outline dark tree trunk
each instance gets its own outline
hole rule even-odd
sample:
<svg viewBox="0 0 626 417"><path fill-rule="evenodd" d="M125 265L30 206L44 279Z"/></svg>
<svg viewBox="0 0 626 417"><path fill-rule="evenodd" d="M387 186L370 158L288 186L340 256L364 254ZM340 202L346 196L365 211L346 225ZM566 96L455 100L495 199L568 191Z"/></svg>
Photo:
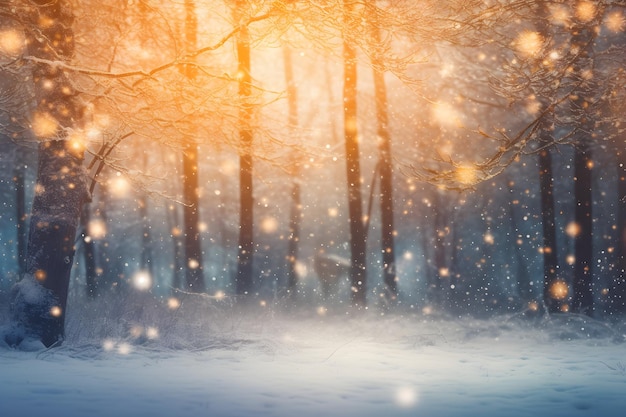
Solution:
<svg viewBox="0 0 626 417"><path fill-rule="evenodd" d="M289 297L294 300L297 294L296 289L298 280L297 265L299 253L299 248L302 211L299 158L295 151L293 155L289 171L292 177L291 201L289 223L288 251L287 255L288 269L288 279L287 286ZM294 80L291 53L288 47L283 48L284 55L285 77L287 92L290 136L295 137L297 134L297 130L299 122L298 117L298 103L297 88Z"/></svg>
<svg viewBox="0 0 626 417"><path fill-rule="evenodd" d="M139 206L138 211L141 220L142 228L142 232L141 259L140 268L149 272L152 277L153 273L152 250L151 227L148 213L147 200L143 195L138 201Z"/></svg>
<svg viewBox="0 0 626 417"><path fill-rule="evenodd" d="M617 232L617 238L616 249L617 255L617 274L610 290L610 294L611 298L610 302L612 311L623 314L626 313L626 152L620 149L617 153L618 155L617 165L618 181L618 189Z"/></svg>
<svg viewBox="0 0 626 417"><path fill-rule="evenodd" d="M71 267L73 263L75 237L83 205L88 197L83 161L83 149L67 140L66 128L75 128L82 114L82 107L76 99L76 93L65 72L43 63L35 63L32 68L36 105L32 119L34 133L40 138L37 183L31 214L27 248L26 274L13 290L12 317L14 331L6 337L8 344L18 345L24 337L32 337L40 340L46 346L51 346L62 341L65 333L64 325ZM30 5L28 11L20 20L27 22L28 46L27 54L50 60L70 59L74 51L72 27L73 15L68 3L58 0L53 0ZM46 88L51 81L54 88Z"/></svg>
<svg viewBox="0 0 626 417"><path fill-rule="evenodd" d="M237 295L246 295L251 293L253 289L253 255L254 251L253 230L253 207L254 203L253 192L253 185L252 134L250 125L252 108L249 100L251 93L251 69L249 36L247 27L242 26L238 34L237 41L239 92L241 102L239 111L240 129L239 133L240 147L239 167L240 181L240 227L239 232L237 273L235 286ZM236 7L243 6L238 3Z"/></svg>
<svg viewBox="0 0 626 417"><path fill-rule="evenodd" d="M553 313L561 310L561 303L564 299L562 291L556 291L559 284L557 273L558 268L557 259L556 232L553 186L552 157L549 149L544 149L539 154L539 170L543 239L543 299L548 312Z"/></svg>
<svg viewBox="0 0 626 417"><path fill-rule="evenodd" d="M593 256L592 211L592 164L591 151L586 141L582 139L577 147L574 158L575 180L575 197L576 203L575 220L578 231L575 237L575 270L572 308L573 312L591 315L593 311L593 296L592 263Z"/></svg>
<svg viewBox="0 0 626 417"><path fill-rule="evenodd" d="M372 59L377 121L377 129L379 157L381 228L381 247L383 266L383 281L385 285L385 298L388 302L396 300L398 292L397 283L394 236L395 232L394 224L393 183L391 140L388 127L388 110L387 93L384 75L384 65L382 61L381 40L379 24L374 16L371 25L373 55ZM371 14L376 17L376 12Z"/></svg>
<svg viewBox="0 0 626 417"><path fill-rule="evenodd" d="M575 220L578 230L575 239L575 260L572 307L573 312L593 315L594 311L592 263L593 255L593 247L592 188L592 169L593 165L592 152L590 147L591 135L595 127L595 116L591 111L594 94L594 80L586 76L587 71L593 71L593 42L597 34L595 20L572 28L572 45L580 50L578 59L573 66L572 75L576 84L576 88L572 95L571 110L578 123L579 139L577 140L574 158L575 196L576 203Z"/></svg>
<svg viewBox="0 0 626 417"><path fill-rule="evenodd" d="M32 208L27 251L26 275L14 288L14 296L12 306L12 319L19 329L12 344L18 344L24 336L38 338L47 347L64 340L64 324L71 268L73 264L75 238L81 211L87 196L87 192L82 164L82 155L76 155L67 149L67 140L44 141L40 146L40 150L37 187L40 191L36 193Z"/></svg>
<svg viewBox="0 0 626 417"><path fill-rule="evenodd" d="M184 245L185 261L185 278L186 290L199 293L205 291L205 286L203 274L203 261L199 228L199 206L198 183L198 152L197 145L194 143L188 145L183 154L183 196L185 204L183 210Z"/></svg>
<svg viewBox="0 0 626 417"><path fill-rule="evenodd" d="M167 211L167 220L171 238L174 257L171 264L172 274L172 293L175 293L183 287L182 282L183 282L182 275L185 268L182 261L185 259L183 239L181 237L180 221L179 220L180 217L179 212L178 205L174 205Z"/></svg>
<svg viewBox="0 0 626 417"><path fill-rule="evenodd" d="M89 232L89 227L91 214L89 205L85 205L82 214L80 222L80 226L82 230L82 236L83 252L85 263L86 287L86 293L87 297L93 299L97 297L99 291L97 279L97 271L96 258L95 243L93 237Z"/></svg>
<svg viewBox="0 0 626 417"><path fill-rule="evenodd" d="M361 187L360 154L357 131L357 61L353 38L355 34L351 33L357 19L354 15L354 6L352 2L344 0L344 22L346 26L343 44L344 74L344 88L343 92L344 104L344 132L345 142L350 236L351 266L350 270L351 292L352 305L356 307L364 307L366 303L366 247L366 231L364 226Z"/></svg>
<svg viewBox="0 0 626 417"><path fill-rule="evenodd" d="M27 216L26 212L25 191L25 182L24 167L22 163L18 163L18 166L15 170L14 178L16 190L16 208L17 230L17 250L18 270L20 278L26 271L26 249L27 239L26 230L27 232L26 223Z"/></svg>
<svg viewBox="0 0 626 417"><path fill-rule="evenodd" d="M198 144L193 140L188 138L183 154L183 197L185 204L183 211L184 245L185 253L185 278L186 290L197 293L205 292L205 288L202 249L199 227L199 185L198 172L199 168L198 155ZM186 19L185 24L185 47L189 50L194 50L196 43L197 21L195 11L195 2L191 0L185 0ZM187 77L195 78L195 67L188 66L183 69Z"/></svg>

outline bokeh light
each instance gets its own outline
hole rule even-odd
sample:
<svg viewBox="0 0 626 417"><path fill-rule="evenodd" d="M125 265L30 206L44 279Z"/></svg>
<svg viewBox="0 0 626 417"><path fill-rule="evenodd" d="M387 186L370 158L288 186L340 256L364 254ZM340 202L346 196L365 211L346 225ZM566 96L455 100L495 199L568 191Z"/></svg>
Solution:
<svg viewBox="0 0 626 417"><path fill-rule="evenodd" d="M152 278L149 272L144 270L141 270L134 274L132 278L132 284L137 290L142 291L146 291L152 288Z"/></svg>
<svg viewBox="0 0 626 417"><path fill-rule="evenodd" d="M416 389L412 387L400 387L395 393L395 400L396 404L403 408L407 408L412 407L416 405L418 401L418 393Z"/></svg>

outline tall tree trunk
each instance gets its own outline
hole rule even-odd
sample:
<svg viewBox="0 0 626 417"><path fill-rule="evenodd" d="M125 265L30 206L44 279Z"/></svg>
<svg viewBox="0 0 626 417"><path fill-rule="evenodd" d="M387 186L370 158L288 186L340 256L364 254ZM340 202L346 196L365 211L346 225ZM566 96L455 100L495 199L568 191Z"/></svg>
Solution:
<svg viewBox="0 0 626 417"><path fill-rule="evenodd" d="M617 231L617 241L616 245L617 253L617 274L610 290L611 296L611 310L622 314L626 313L626 151L619 149L617 158L618 188Z"/></svg>
<svg viewBox="0 0 626 417"><path fill-rule="evenodd" d="M5 337L10 344L17 345L26 336L38 339L47 347L63 341L65 330L64 326L71 267L73 263L75 237L82 208L88 196L83 160L83 148L67 140L67 129L75 127L82 114L82 107L76 99L76 93L65 72L43 63L34 63L33 74L36 107L33 117L33 131L40 139L36 190L31 212L27 251L26 275L13 289L12 313L13 331ZM74 51L72 26L73 17L70 5L60 0L32 3L28 8L28 16L19 16L27 23L28 55L50 60L70 59ZM51 89L46 87L51 82L56 87Z"/></svg>
<svg viewBox="0 0 626 417"><path fill-rule="evenodd" d="M185 204L183 208L183 215L185 266L185 281L187 291L202 293L205 289L203 273L203 261L199 228L199 204L198 181L198 150L195 142L187 145L183 155L183 196Z"/></svg>
<svg viewBox="0 0 626 417"><path fill-rule="evenodd" d="M141 239L142 243L141 248L141 259L140 268L149 272L152 277L153 275L152 248L151 229L148 209L147 194L142 190L138 200L138 211L142 227L142 234ZM142 158L142 163L144 171L147 167L148 161L147 153L144 150Z"/></svg>
<svg viewBox="0 0 626 417"><path fill-rule="evenodd" d="M199 293L205 291L203 260L199 227L199 185L198 172L199 168L198 155L198 144L192 138L188 138L183 153L183 197L185 204L183 211L184 245L185 251L185 282L187 291ZM193 50L196 45L197 22L195 11L195 2L191 0L185 0L186 19L185 24L185 47L189 50ZM184 68L186 76L193 79L195 75L195 68L188 66Z"/></svg>
<svg viewBox="0 0 626 417"><path fill-rule="evenodd" d="M372 12L373 18L370 25L370 29L372 36L372 46L374 50L372 56L373 75L375 94L379 159L380 191L381 225L381 247L383 266L382 276L385 287L385 297L388 302L396 300L398 292L397 284L394 236L396 232L394 226L393 181L391 145L391 139L388 126L388 112L387 91L384 76L384 64L382 59L381 38L379 23L376 18L377 14Z"/></svg>
<svg viewBox="0 0 626 417"><path fill-rule="evenodd" d="M90 224L91 218L90 205L85 205L83 208L82 215L80 221L80 227L82 230L82 234L83 254L85 262L86 288L86 293L87 297L92 299L97 297L99 291L97 279L97 274L96 255L94 238L90 234Z"/></svg>
<svg viewBox="0 0 626 417"><path fill-rule="evenodd" d="M594 130L595 120L591 110L594 93L594 81L587 76L588 72L593 73L593 43L597 34L596 27L600 14L598 14L594 20L574 27L572 38L572 46L579 50L577 62L574 64L572 74L576 83L575 89L572 94L572 112L576 117L578 124L579 136L574 156L575 196L576 203L575 220L578 230L575 240L575 259L572 311L578 313L593 314L593 278L592 271L593 247L592 188L592 170L593 164L591 146L591 134Z"/></svg>
<svg viewBox="0 0 626 417"><path fill-rule="evenodd" d="M577 231L575 238L575 273L574 277L572 311L578 313L584 313L589 315L593 314L593 285L592 264L593 254L592 213L592 154L587 142L584 138L578 144L574 155L575 195L576 206L575 213L575 220Z"/></svg>
<svg viewBox="0 0 626 417"><path fill-rule="evenodd" d="M302 209L301 194L299 157L296 150L293 152L289 172L292 178L291 200L289 222L288 253L287 252L288 272L288 281L287 285L288 293L291 299L295 299L296 295L296 288L298 280L297 265L299 249ZM287 45L283 48L285 72L285 80L287 89L288 111L289 116L288 120L290 135L292 139L296 137L299 122L298 117L298 100L297 89L293 75L293 66L292 62L291 51Z"/></svg>
<svg viewBox="0 0 626 417"><path fill-rule="evenodd" d="M352 30L356 25L355 21L359 20L354 15L354 3L348 0L344 0L343 15L345 27L343 37L344 83L343 95L344 101L344 134L345 142L350 236L351 266L350 270L351 292L352 305L356 307L364 307L366 303L366 247L366 231L364 226L361 187L360 154L357 131L357 60L353 37L356 36Z"/></svg>
<svg viewBox="0 0 626 417"><path fill-rule="evenodd" d="M240 129L239 133L240 147L239 166L240 188L240 222L238 249L238 257L236 283L236 294L241 295L251 294L253 288L253 255L254 251L253 230L253 207L254 203L253 192L253 186L252 133L250 125L252 113L252 107L249 101L251 94L251 68L249 34L246 26L242 25L237 37L236 46L238 58L238 68L237 77L239 81L239 95L240 101L239 115ZM235 16L239 16L237 9L244 7L241 0L236 3ZM236 18L236 23L240 20Z"/></svg>
<svg viewBox="0 0 626 417"><path fill-rule="evenodd" d="M26 223L27 216L26 211L25 182L24 163L18 162L14 172L14 178L16 194L16 208L17 230L17 249L18 271L20 278L26 271L26 249L27 239L26 230L27 232Z"/></svg>
<svg viewBox="0 0 626 417"><path fill-rule="evenodd" d="M543 300L548 312L552 313L560 311L561 307L561 302L564 298L563 290L559 288L559 281L557 276L558 264L557 258L556 229L553 187L552 156L549 149L544 149L539 154L539 170L543 239Z"/></svg>

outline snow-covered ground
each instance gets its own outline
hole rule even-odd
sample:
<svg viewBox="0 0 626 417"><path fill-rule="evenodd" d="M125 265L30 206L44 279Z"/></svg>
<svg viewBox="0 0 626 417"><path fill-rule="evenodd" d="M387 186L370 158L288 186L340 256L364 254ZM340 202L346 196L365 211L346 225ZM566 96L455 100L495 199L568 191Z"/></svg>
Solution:
<svg viewBox="0 0 626 417"><path fill-rule="evenodd" d="M488 320L434 318L420 314L319 314L302 310L291 314L275 313L266 308L241 315L229 307L216 307L207 302L205 307L170 312L168 319L145 309L128 309L112 318L98 312L73 314L68 321L68 341L60 348L27 352L0 347L0 416L64 416L236 417L259 416L311 417L326 416L443 416L622 417L626 411L626 342L624 326L602 323L575 316L557 316L534 324L511 316Z"/></svg>

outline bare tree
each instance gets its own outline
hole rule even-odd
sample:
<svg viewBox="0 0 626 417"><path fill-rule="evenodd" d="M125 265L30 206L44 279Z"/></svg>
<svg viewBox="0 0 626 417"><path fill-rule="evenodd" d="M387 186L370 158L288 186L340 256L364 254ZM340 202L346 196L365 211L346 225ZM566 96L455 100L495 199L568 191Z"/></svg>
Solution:
<svg viewBox="0 0 626 417"><path fill-rule="evenodd" d="M32 208L28 241L26 275L15 287L12 308L13 332L7 335L7 342L12 345L18 345L24 337L33 337L40 340L46 346L51 346L62 341L64 337L64 324L70 275L74 253L74 241L82 207L89 197L83 170L83 148L72 134L79 131L82 109L76 97L76 92L65 73L45 63L34 63L32 68L37 106L32 116L33 130L40 140L37 188ZM24 21L28 40L27 53L31 56L51 60L70 60L74 51L74 41L71 28L73 17L71 8L67 2L59 0L17 6L15 18Z"/></svg>

